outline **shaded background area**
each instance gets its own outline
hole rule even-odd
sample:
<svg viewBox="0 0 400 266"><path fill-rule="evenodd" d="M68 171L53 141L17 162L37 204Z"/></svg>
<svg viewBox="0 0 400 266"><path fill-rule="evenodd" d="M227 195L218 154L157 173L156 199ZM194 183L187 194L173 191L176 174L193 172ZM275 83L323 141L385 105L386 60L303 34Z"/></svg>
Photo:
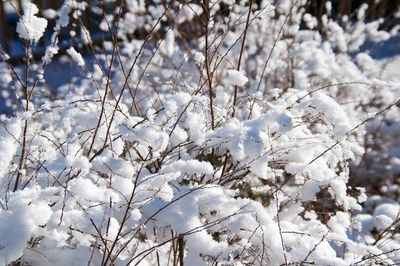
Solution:
<svg viewBox="0 0 400 266"><path fill-rule="evenodd" d="M331 0L332 8L331 17L340 21L343 16L348 16L350 21L356 19L356 11L364 4L368 4L368 8L366 12L366 20L370 21L378 19L383 19L382 28L387 30L392 28L397 25L400 25L400 0L379 0L381 1L371 0L364 1L358 0ZM10 0L6 1L0 1L0 39L2 47L11 57L16 64L21 63L24 54L23 47L17 35L15 30L18 19L18 14L22 14L22 8L24 0ZM99 24L102 18L97 9L98 1L94 0L88 0L89 7L85 11L83 23L92 35L94 42L100 42L103 38L107 38L99 28ZM320 25L323 14L326 14L326 6L327 0L309 0L305 6L306 12L311 14L317 18ZM51 9L56 10L63 4L64 0L35 0L31 2L34 2L42 12ZM71 39L68 31L71 30L77 31L77 36L79 36L79 29L70 28L64 29L61 35L61 50L63 50L63 42L79 42L79 37ZM39 44L33 52L37 56L44 52L44 47L50 42L51 31L47 30L47 35L41 40ZM124 0L119 0L112 3L108 2L105 7L107 13L114 11L117 6L124 5ZM146 31L135 33L135 38L142 38L146 35ZM47 16L49 22L48 29L51 29L54 24L55 20ZM46 17L46 11L39 15ZM152 1L145 1L149 6ZM257 0L256 3L261 3L261 0ZM190 2L202 2L200 1L187 1Z"/></svg>
<svg viewBox="0 0 400 266"><path fill-rule="evenodd" d="M338 20L345 15L350 17L354 17L356 12L362 4L368 4L368 8L366 12L366 17L367 21L375 20L381 18L385 20L383 25L387 28L391 28L395 25L398 25L400 21L400 17L396 17L396 13L399 13L400 0L379 0L381 1L371 0L364 1L360 0L332 0L332 17ZM307 11L312 14L320 20L322 16L326 11L325 7L328 0L318 0L314 1L308 1L307 7Z"/></svg>
<svg viewBox="0 0 400 266"><path fill-rule="evenodd" d="M67 28L63 28L59 36L60 53L56 56L63 56L66 49L72 46L84 55L87 60L91 60L93 52L91 47L85 44L82 38L83 33L82 24L90 33L93 47L102 47L105 40L111 40L111 33L100 30L99 25L104 15L98 5L104 1L92 0L85 0L88 5L82 18L79 22L70 15L71 25ZM366 13L366 21L383 20L381 29L390 30L400 26L400 0L369 0L365 1L357 0L331 0L332 9L330 16L338 21L341 26L345 26L341 19L346 15L350 22L356 20L358 9L364 4L369 4ZM24 44L18 37L16 27L25 0L9 0L0 2L0 48L10 56L10 62L18 68L24 64L25 51ZM38 44L32 47L33 60L39 60L43 56L45 49L51 42L52 29L55 24L56 16L56 11L62 4L64 0L32 0L40 9L40 16L48 18L48 25L45 35ZM56 60L46 70L46 76L53 78L46 80L49 87L48 90L51 94L59 86L70 83L72 77L79 77L80 69L66 60ZM385 42L377 43L370 42L360 48L366 52L376 59L388 58L400 54L400 35L398 34ZM178 27L184 38L189 40L205 33L199 19L191 21L186 21ZM323 15L327 13L326 6L329 0L309 0L304 7L306 11L316 17L320 26ZM0 113L6 113L10 114L14 111L9 110L11 92L1 92L0 97ZM117 1L104 3L105 14L115 13L116 7L123 6L123 14L126 10L126 4L124 0L115 0ZM143 29L138 29L129 37L133 39L144 39L148 33ZM221 12L227 7L220 3L221 14L228 16L230 12ZM201 4L202 0L186 1L181 0L180 2L189 2ZM160 32L169 26L167 20L162 26ZM145 1L148 6L152 5L154 1ZM75 36L71 37L70 31L76 32ZM256 3L261 4L262 0L256 0ZM276 5L280 0L274 0ZM6 89L0 86L0 90ZM168 1L163 1L164 5Z"/></svg>
<svg viewBox="0 0 400 266"><path fill-rule="evenodd" d="M351 21L356 19L356 14L361 5L368 4L368 8L366 11L366 21L370 21L379 19L383 19L382 29L389 30L400 24L400 0L369 0L365 1L357 0L331 0L332 8L331 17L340 22L343 16L347 16ZM5 1L0 1L0 40L1 46L10 56L13 63L18 64L23 62L24 50L23 45L19 39L16 30L16 25L22 12L22 8L24 0L9 0ZM99 44L105 39L109 39L111 37L100 30L99 25L102 18L103 14L99 13L97 8L99 3L97 0L87 0L89 8L86 8L82 22L91 34L93 42ZM63 30L60 36L60 45L61 51L64 50L72 44L75 46L81 42L79 37L81 30L79 27L79 23L75 23L76 27L71 27ZM56 19L48 17L48 10L57 10L62 4L64 0L34 0L33 2L38 6L42 13L41 16L47 17L49 23L47 29L51 29L54 25ZM329 0L309 0L304 7L306 11L316 17L320 25L322 16L327 12L326 5ZM33 53L39 59L43 53L46 46L50 43L51 31L47 30L46 35L35 48ZM114 12L117 6L125 6L123 0L118 0L113 3L108 2L105 4L106 13ZM140 39L146 36L147 32L143 30L137 30L132 37ZM77 33L77 37L71 38L69 31L73 30ZM196 0L187 2L201 3L202 1ZM151 5L153 1L146 1L146 5ZM194 32L189 32L188 37L192 34L197 34ZM257 0L258 5L263 1ZM275 4L280 0L274 0ZM222 3L220 8L224 8Z"/></svg>

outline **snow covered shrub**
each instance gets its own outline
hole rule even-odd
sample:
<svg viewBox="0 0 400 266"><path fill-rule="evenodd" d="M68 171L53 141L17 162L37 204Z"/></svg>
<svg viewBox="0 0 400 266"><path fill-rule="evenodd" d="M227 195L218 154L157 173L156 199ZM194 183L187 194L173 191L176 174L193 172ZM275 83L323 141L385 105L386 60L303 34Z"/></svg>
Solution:
<svg viewBox="0 0 400 266"><path fill-rule="evenodd" d="M99 1L98 6L67 0L58 11L51 42L40 63L27 59L25 80L7 63L14 81L11 86L20 97L22 109L12 117L2 118L0 132L0 266L16 262L31 265L289 265L346 265L398 261L400 244L397 238L399 207L393 200L378 196L367 199L366 190L356 186L349 166L362 163L364 151L387 161L369 145L369 134L379 123L397 122L399 83L380 81L378 72L370 65L376 63L367 53L358 53L358 49L368 38L377 41L387 38L389 33L378 31L379 22L364 24L360 11L359 20L344 28L325 14L321 32L316 30L316 19L304 12L305 1L276 1L275 7L268 1L209 1L188 3L130 0L120 6L118 1ZM99 28L112 36L100 49L92 46L89 54L81 54L78 47L68 46L66 52L83 76L57 88L58 100L50 101L37 93L44 89L46 68L59 52L59 33L71 23L70 17L82 24L81 15L87 7L103 15ZM19 36L30 36L27 51L38 41L45 23L41 21L33 34L28 26ZM392 134L381 138L381 147L395 140L397 132L393 125ZM389 170L394 171L398 159L395 146ZM197 33L196 38L187 38L187 26ZM119 7L108 13L107 4Z"/></svg>

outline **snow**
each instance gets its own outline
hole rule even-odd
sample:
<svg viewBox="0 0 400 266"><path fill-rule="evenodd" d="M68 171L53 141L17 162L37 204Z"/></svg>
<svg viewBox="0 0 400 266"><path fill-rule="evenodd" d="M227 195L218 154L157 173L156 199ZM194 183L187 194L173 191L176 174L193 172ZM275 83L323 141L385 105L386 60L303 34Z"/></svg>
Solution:
<svg viewBox="0 0 400 266"><path fill-rule="evenodd" d="M76 51L74 47L71 47L66 50L69 55L70 55L72 59L78 66L83 67L85 66L85 62L81 54Z"/></svg>
<svg viewBox="0 0 400 266"><path fill-rule="evenodd" d="M0 128L0 150L2 151L2 155L0 158L0 176L3 176L6 172L11 161L15 153L17 152L18 146L16 141L20 136L22 132L22 124L20 119L15 119L8 121L7 130Z"/></svg>
<svg viewBox="0 0 400 266"><path fill-rule="evenodd" d="M249 14L246 1L223 0L227 7L222 17L219 2L210 5L209 54L205 54L205 36L196 23L204 19L203 8L195 3L184 4L167 1L171 6L164 15L166 6L141 0L129 0L122 16L117 18L118 9L106 13L99 25L107 31L105 17L114 30L118 26L118 48L111 63L113 41L106 41L89 55L75 42L66 51L67 55L54 56L65 47L61 40L64 33L81 38L83 43L91 43L93 35L85 35L91 28L75 27L76 22L84 18L85 10L101 15L101 8L67 0L58 10L39 10L27 0L17 34L31 42L38 42L46 30L51 37L42 59L30 60L29 71L16 65L14 73L6 61L0 65L0 95L7 103L18 102L8 114L0 116L0 265L15 263L31 265L101 265L109 255L113 259L106 264L174 265L180 254L187 265L298 265L312 262L317 265L353 265L359 262L395 264L400 259L400 243L395 230L399 218L400 134L398 100L400 96L398 68L400 59L392 53L377 57L371 44L390 38L388 42L395 42L395 31L382 31L381 20L364 22L366 7L362 6L357 15L344 17L339 21L332 17L336 7L328 0L321 23L301 5L295 6L286 23L285 19L292 6L291 0L260 1ZM28 73L28 91L33 93L28 102L16 76L24 80ZM239 70L238 66L247 14L250 18ZM149 32L154 27L155 31L149 38L137 40L134 33ZM46 29L47 22L37 14L56 20L53 29ZM199 34L186 41L185 26ZM205 55L210 69L210 82L205 70ZM22 27L24 20L33 28L33 33Z"/></svg>
<svg viewBox="0 0 400 266"><path fill-rule="evenodd" d="M392 226L394 222L399 220L400 216L400 205L396 204L385 203L380 205L376 208L375 209L373 214L376 218L377 222L377 227L380 229L388 228L388 227Z"/></svg>
<svg viewBox="0 0 400 266"><path fill-rule="evenodd" d="M177 22L180 23L184 22L185 21L191 21L193 18L202 16L203 10L202 6L194 3L185 3L181 9L179 14L177 18Z"/></svg>
<svg viewBox="0 0 400 266"><path fill-rule="evenodd" d="M193 54L193 58L197 64L202 64L205 60L204 54L200 52L196 51L194 51Z"/></svg>
<svg viewBox="0 0 400 266"><path fill-rule="evenodd" d="M130 214L131 214L131 216L132 220L137 221L139 221L142 216L142 215L139 209L133 209Z"/></svg>
<svg viewBox="0 0 400 266"><path fill-rule="evenodd" d="M0 262L2 265L6 265L11 262L17 260L23 253L27 242L39 227L45 225L52 213L50 208L44 200L39 198L37 193L33 190L28 189L23 191L19 191L13 194L9 202L8 211L0 210L0 234L2 236L0 239Z"/></svg>
<svg viewBox="0 0 400 266"><path fill-rule="evenodd" d="M37 7L33 3L29 3L24 9L24 13L20 20L17 24L16 30L20 38L37 43L41 37L42 37L47 26L47 19L35 16L39 11Z"/></svg>
<svg viewBox="0 0 400 266"><path fill-rule="evenodd" d="M45 18L46 17L48 19L55 19L58 15L57 11L53 9L45 9L47 10L43 10L42 12Z"/></svg>
<svg viewBox="0 0 400 266"><path fill-rule="evenodd" d="M348 118L346 114L342 108L335 101L329 97L321 93L317 93L311 102L311 104L327 118L334 126L334 133L337 138L342 138L348 133L349 133L352 127Z"/></svg>
<svg viewBox="0 0 400 266"><path fill-rule="evenodd" d="M184 174L192 175L193 174L199 174L212 175L213 173L213 166L208 162L202 162L195 160L189 160L187 161L179 160L163 168L165 172L172 171L178 171Z"/></svg>
<svg viewBox="0 0 400 266"><path fill-rule="evenodd" d="M248 79L243 72L232 69L228 70L227 69L227 74L226 81L230 84L236 86L244 86L248 81Z"/></svg>

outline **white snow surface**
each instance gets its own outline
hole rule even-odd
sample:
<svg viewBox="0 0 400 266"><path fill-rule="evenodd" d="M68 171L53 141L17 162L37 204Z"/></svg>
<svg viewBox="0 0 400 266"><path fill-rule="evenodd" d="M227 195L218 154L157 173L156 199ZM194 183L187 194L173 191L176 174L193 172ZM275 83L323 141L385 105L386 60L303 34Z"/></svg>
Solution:
<svg viewBox="0 0 400 266"><path fill-rule="evenodd" d="M362 7L354 18L344 17L342 22L336 21L328 14L321 17L321 23L301 7L305 1L293 7L290 0L261 1L263 11L249 12L247 2L233 0L211 1L208 42L203 34L186 43L181 28L204 18L204 9L198 4L164 1L170 8L155 1L126 0L127 8L106 14L99 25L108 32L107 22L114 30L118 24L118 46L111 63L113 43L109 41L96 51L95 59L70 47L66 56L55 57L59 50L58 41L63 27L89 44L92 38L73 26L89 9L100 15L102 11L81 1L66 0L58 10L42 12L28 1L17 27L19 36L31 42L40 41L48 22L37 14L56 19L53 29L48 29L52 39L41 61L31 60L27 91L23 90L7 64L0 64L1 96L10 101L14 94L19 103L13 116L0 115L0 266L15 262L30 265L123 265L174 265L180 257L187 265L300 265L311 263L318 265L394 264L400 260L400 244L398 233L400 187L397 183L400 172L400 118L398 104L400 89L398 70L399 56L377 61L366 51L359 51L367 41L382 41L396 33L380 31L380 21L364 21L366 6ZM61 79L60 75L49 77L52 60L72 66L71 78L48 98L48 78ZM132 38L137 31L152 32L156 34L146 41ZM220 17L219 3L225 3L227 17ZM285 24L285 17L291 9L290 22ZM333 12L332 3L327 1L328 13ZM247 13L250 18L244 41ZM209 64L211 76L207 76L205 63ZM245 45L240 63L241 43ZM283 24L282 36L277 36ZM315 29L322 27L324 35Z"/></svg>

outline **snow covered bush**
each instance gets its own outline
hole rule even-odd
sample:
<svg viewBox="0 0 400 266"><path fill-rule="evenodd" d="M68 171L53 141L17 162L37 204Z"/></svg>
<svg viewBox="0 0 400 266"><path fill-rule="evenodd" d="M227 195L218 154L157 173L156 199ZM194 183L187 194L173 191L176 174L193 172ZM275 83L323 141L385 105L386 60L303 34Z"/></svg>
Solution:
<svg viewBox="0 0 400 266"><path fill-rule="evenodd" d="M316 30L316 19L304 12L305 1L275 1L275 6L268 1L215 1L191 2L130 0L120 6L120 1L100 1L96 7L72 0L66 0L58 11L50 43L41 61L36 63L28 57L23 72L4 60L12 80L6 81L20 99L20 110L11 117L2 116L0 134L0 266L15 263L35 265L307 265L395 264L400 258L398 235L399 206L396 200L357 185L383 179L392 190L398 173L398 113L399 83L381 80L373 58L358 49L367 41L380 41L390 38L390 33L379 31L379 22L364 23L362 8L355 20L344 28L326 14L322 20L322 31ZM64 60L67 55L82 75L57 89L57 101L41 96L47 85L46 71L51 64ZM81 17L87 7L104 16L99 28L112 36L99 47L93 47ZM59 51L59 35L72 23L79 23L90 52L69 45L63 58L54 59ZM28 53L41 37L46 24L32 4L20 19L22 26L30 18L41 22L19 30L20 37L28 40L26 48ZM361 165L368 159L387 167L371 177ZM388 143L392 144L384 156L378 151ZM119 6L110 12L107 6L112 4ZM376 194L368 199L367 193ZM144 33L144 38L134 38Z"/></svg>

